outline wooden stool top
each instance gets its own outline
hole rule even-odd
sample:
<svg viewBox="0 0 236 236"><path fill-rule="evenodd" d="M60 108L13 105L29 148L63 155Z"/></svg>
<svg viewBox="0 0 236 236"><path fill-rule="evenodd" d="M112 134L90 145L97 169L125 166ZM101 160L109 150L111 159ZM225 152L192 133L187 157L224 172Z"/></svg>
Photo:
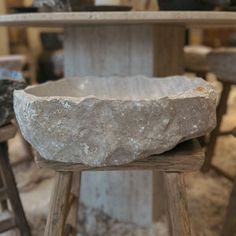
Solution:
<svg viewBox="0 0 236 236"><path fill-rule="evenodd" d="M117 166L113 166L93 167L78 163L69 163L50 161L44 159L38 154L36 155L35 160L38 166L44 168L49 168L58 171L106 171L129 170L155 170L169 172L183 172L196 171L200 169L203 163L204 159L204 152L197 140L192 140L179 144L177 147L170 151L160 155L154 155L144 159L137 160L133 162L126 164Z"/></svg>
<svg viewBox="0 0 236 236"><path fill-rule="evenodd" d="M8 140L12 138L16 135L17 129L13 124L9 124L7 125L6 125L2 127L0 127L0 142L3 142Z"/></svg>
<svg viewBox="0 0 236 236"><path fill-rule="evenodd" d="M234 84L236 84L236 65L235 67L236 61L236 48L220 48L222 49L214 50L207 55L209 66L212 72L215 73L219 80L223 82L228 82Z"/></svg>

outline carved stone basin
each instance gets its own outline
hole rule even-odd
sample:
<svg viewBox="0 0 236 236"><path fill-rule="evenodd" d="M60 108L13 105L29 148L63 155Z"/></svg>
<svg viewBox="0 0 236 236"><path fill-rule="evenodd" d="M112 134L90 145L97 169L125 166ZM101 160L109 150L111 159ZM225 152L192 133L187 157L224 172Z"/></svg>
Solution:
<svg viewBox="0 0 236 236"><path fill-rule="evenodd" d="M207 82L199 78L191 79L184 77L169 77L160 79L138 76L125 78L117 77L103 78L89 77L65 79L55 82L50 82L40 85L28 87L29 88L14 93L14 104L16 116L23 134L43 158L50 160L77 163L82 163L93 166L110 165L117 165L127 163L139 158L144 158L150 155L164 152L173 148L180 142L203 135L211 131L215 125L216 92Z"/></svg>

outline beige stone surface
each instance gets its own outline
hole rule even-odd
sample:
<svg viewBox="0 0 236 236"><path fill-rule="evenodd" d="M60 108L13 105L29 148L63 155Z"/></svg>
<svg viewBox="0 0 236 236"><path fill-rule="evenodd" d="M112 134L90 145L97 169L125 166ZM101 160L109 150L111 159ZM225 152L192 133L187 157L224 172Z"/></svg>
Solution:
<svg viewBox="0 0 236 236"><path fill-rule="evenodd" d="M16 91L14 101L15 113L23 135L44 158L49 160L78 163L82 163L93 166L116 165L127 163L139 158L144 158L153 154L158 154L171 149L182 141L204 135L212 130L215 125L216 94L212 86L200 78L191 79L184 77L172 77L157 79L138 76L125 78L115 77L106 78L88 77L61 80L27 88L26 90Z"/></svg>

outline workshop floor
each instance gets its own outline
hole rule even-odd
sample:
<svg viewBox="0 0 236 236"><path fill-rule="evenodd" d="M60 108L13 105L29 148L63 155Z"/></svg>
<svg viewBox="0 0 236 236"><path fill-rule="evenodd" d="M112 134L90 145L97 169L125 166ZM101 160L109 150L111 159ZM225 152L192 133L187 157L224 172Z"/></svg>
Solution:
<svg viewBox="0 0 236 236"><path fill-rule="evenodd" d="M186 180L188 195L189 207L193 228L196 236L215 236L219 235L221 229L228 200L232 184L224 178L211 171L206 174L199 173L189 174L186 175ZM28 220L32 229L33 236L42 236L45 225L47 212L49 207L49 199L53 181L53 171L41 170L36 167L33 162L26 162L14 167L14 170L21 196ZM160 222L148 229L140 228L138 226L119 222L99 212L81 206L79 225L80 231L78 235L83 236L160 236L168 236L167 226L164 222ZM236 174L236 139L230 136L219 138L217 146L216 154L213 162L225 170L233 176ZM236 126L236 87L231 94L228 107L228 113L224 118L222 130L228 130ZM24 152L18 137L10 142L10 152L12 163L24 157ZM0 234L6 236L19 235L15 232Z"/></svg>

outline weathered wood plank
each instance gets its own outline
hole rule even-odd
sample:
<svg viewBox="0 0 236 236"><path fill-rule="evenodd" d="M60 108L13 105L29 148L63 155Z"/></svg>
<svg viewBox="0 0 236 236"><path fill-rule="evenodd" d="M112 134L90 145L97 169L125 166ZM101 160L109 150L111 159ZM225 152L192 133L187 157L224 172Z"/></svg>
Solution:
<svg viewBox="0 0 236 236"><path fill-rule="evenodd" d="M152 218L154 223L161 221L165 221L165 219L167 211L167 204L166 200L167 196L165 185L165 172L155 171L153 171L152 181L153 185L153 191L152 196L153 194L152 201Z"/></svg>
<svg viewBox="0 0 236 236"><path fill-rule="evenodd" d="M129 163L125 165L114 166L100 167L92 167L81 164L75 163L68 163L49 161L44 159L38 154L36 158L36 162L39 167L55 169L54 170L58 171L110 171L125 170L154 170L172 172L176 172L195 171L199 170L203 163L204 155L203 151L198 142L194 140L194 141L185 142L179 145L173 150L160 155L152 156L148 158L142 159Z"/></svg>
<svg viewBox="0 0 236 236"><path fill-rule="evenodd" d="M188 212L188 206L186 196L186 194L184 178L183 174L179 173L166 173L165 176L165 181L167 193L167 198L168 212L170 224L170 230L171 236L190 236L191 234L191 230L189 217Z"/></svg>
<svg viewBox="0 0 236 236"><path fill-rule="evenodd" d="M158 25L154 30L154 39L155 37L154 46L155 51L154 56L155 60L154 71L154 75L160 77L170 76L175 75L182 75L184 72L184 54L183 50L185 41L185 27L180 25Z"/></svg>
<svg viewBox="0 0 236 236"><path fill-rule="evenodd" d="M72 173L70 172L57 172L56 175L54 186L52 193L50 205L50 211L47 219L47 223L45 231L44 236L63 236L64 234L64 229L66 217L66 213L68 206L72 180Z"/></svg>
<svg viewBox="0 0 236 236"><path fill-rule="evenodd" d="M81 176L81 172L74 172L73 175L71 193L71 203L68 216L67 217L65 229L65 235L71 236L75 236L77 235L78 219L78 213L80 197Z"/></svg>

